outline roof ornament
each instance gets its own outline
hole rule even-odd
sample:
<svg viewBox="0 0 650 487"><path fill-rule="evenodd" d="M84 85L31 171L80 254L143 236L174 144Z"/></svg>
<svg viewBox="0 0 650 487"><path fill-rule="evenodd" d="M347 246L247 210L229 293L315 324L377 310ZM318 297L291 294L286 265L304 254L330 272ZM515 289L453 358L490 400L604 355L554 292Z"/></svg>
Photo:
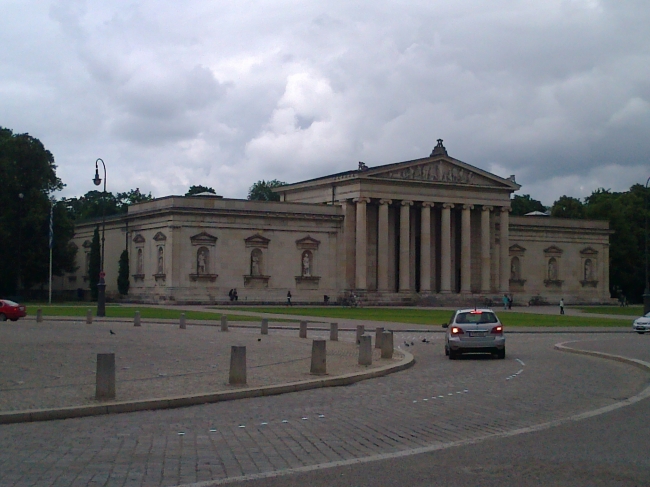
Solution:
<svg viewBox="0 0 650 487"><path fill-rule="evenodd" d="M367 171L368 169L367 165L364 162L360 161L359 160L358 170L361 171Z"/></svg>
<svg viewBox="0 0 650 487"><path fill-rule="evenodd" d="M515 176L516 175L510 175L508 179L510 181L514 183L516 183Z"/></svg>
<svg viewBox="0 0 650 487"><path fill-rule="evenodd" d="M443 145L443 139L437 139L437 144L436 146L433 150L430 155L430 157L440 155L448 156L447 151L445 147Z"/></svg>

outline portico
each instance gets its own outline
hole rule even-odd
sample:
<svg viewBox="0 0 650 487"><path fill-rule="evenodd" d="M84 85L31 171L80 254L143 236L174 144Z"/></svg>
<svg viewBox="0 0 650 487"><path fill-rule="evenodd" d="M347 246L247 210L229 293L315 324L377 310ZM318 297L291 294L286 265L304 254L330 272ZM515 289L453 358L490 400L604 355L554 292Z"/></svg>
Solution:
<svg viewBox="0 0 650 487"><path fill-rule="evenodd" d="M357 170L279 188L283 201L294 202L340 204L348 208L345 216L355 221L344 226L344 232L355 232L342 240L355 243L344 248L345 266L353 267L354 272L342 273L348 276L347 288L361 291L391 293L449 294L508 293L510 280L508 225L511 193L520 188L512 179L504 179L449 157L441 139L429 157L369 169L361 162Z"/></svg>

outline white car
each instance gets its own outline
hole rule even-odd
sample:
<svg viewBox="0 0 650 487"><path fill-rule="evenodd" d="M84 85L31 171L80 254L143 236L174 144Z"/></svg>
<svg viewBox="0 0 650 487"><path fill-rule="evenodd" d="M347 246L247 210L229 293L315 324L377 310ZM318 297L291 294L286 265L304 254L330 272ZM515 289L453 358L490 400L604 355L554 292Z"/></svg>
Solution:
<svg viewBox="0 0 650 487"><path fill-rule="evenodd" d="M633 323L633 330L640 334L644 334L646 331L650 332L650 312L643 316L636 319Z"/></svg>
<svg viewBox="0 0 650 487"><path fill-rule="evenodd" d="M445 353L451 361L459 358L464 353L490 353L500 359L504 359L506 355L505 346L505 337L503 331L503 326L494 312L490 309L462 309L455 311L448 323L442 326L447 329L445 337Z"/></svg>

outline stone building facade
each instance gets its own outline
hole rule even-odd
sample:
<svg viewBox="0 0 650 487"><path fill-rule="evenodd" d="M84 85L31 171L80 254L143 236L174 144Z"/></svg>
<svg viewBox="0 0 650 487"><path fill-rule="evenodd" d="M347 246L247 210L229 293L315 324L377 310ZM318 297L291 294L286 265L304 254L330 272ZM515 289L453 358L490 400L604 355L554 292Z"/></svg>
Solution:
<svg viewBox="0 0 650 487"><path fill-rule="evenodd" d="M512 177L505 179L450 157L440 141L429 157L371 168L360 162L358 169L276 188L281 202L264 202L224 199L215 196L167 197L131 206L127 215L107 220L105 269L108 295L115 295L119 254L127 247L130 256L131 284L129 299L145 302L220 302L228 300L229 290L237 289L240 302L283 302L290 291L295 302L321 302L326 294L334 300L353 290L367 302L380 304L425 302L433 304L476 303L510 294L520 303L534 298L555 302L609 302L609 231L608 222L560 219L539 216L511 217L510 195L520 187ZM78 224L75 237L78 253L79 272L58 280L59 289L77 289L87 283L87 255L95 223Z"/></svg>

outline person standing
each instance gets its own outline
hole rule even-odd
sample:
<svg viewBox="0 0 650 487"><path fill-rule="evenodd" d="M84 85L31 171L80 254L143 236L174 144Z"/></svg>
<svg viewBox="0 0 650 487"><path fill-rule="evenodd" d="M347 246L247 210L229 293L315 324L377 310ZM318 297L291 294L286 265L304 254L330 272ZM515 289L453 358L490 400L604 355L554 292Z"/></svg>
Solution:
<svg viewBox="0 0 650 487"><path fill-rule="evenodd" d="M292 306L291 300L292 296L290 290L288 290L287 295L287 306Z"/></svg>
<svg viewBox="0 0 650 487"><path fill-rule="evenodd" d="M509 298L508 297L505 293L502 299L503 305L503 309L506 310L508 309Z"/></svg>
<svg viewBox="0 0 650 487"><path fill-rule="evenodd" d="M562 297L560 300L559 307L560 305L560 314L563 315L565 314L564 309L564 301Z"/></svg>

